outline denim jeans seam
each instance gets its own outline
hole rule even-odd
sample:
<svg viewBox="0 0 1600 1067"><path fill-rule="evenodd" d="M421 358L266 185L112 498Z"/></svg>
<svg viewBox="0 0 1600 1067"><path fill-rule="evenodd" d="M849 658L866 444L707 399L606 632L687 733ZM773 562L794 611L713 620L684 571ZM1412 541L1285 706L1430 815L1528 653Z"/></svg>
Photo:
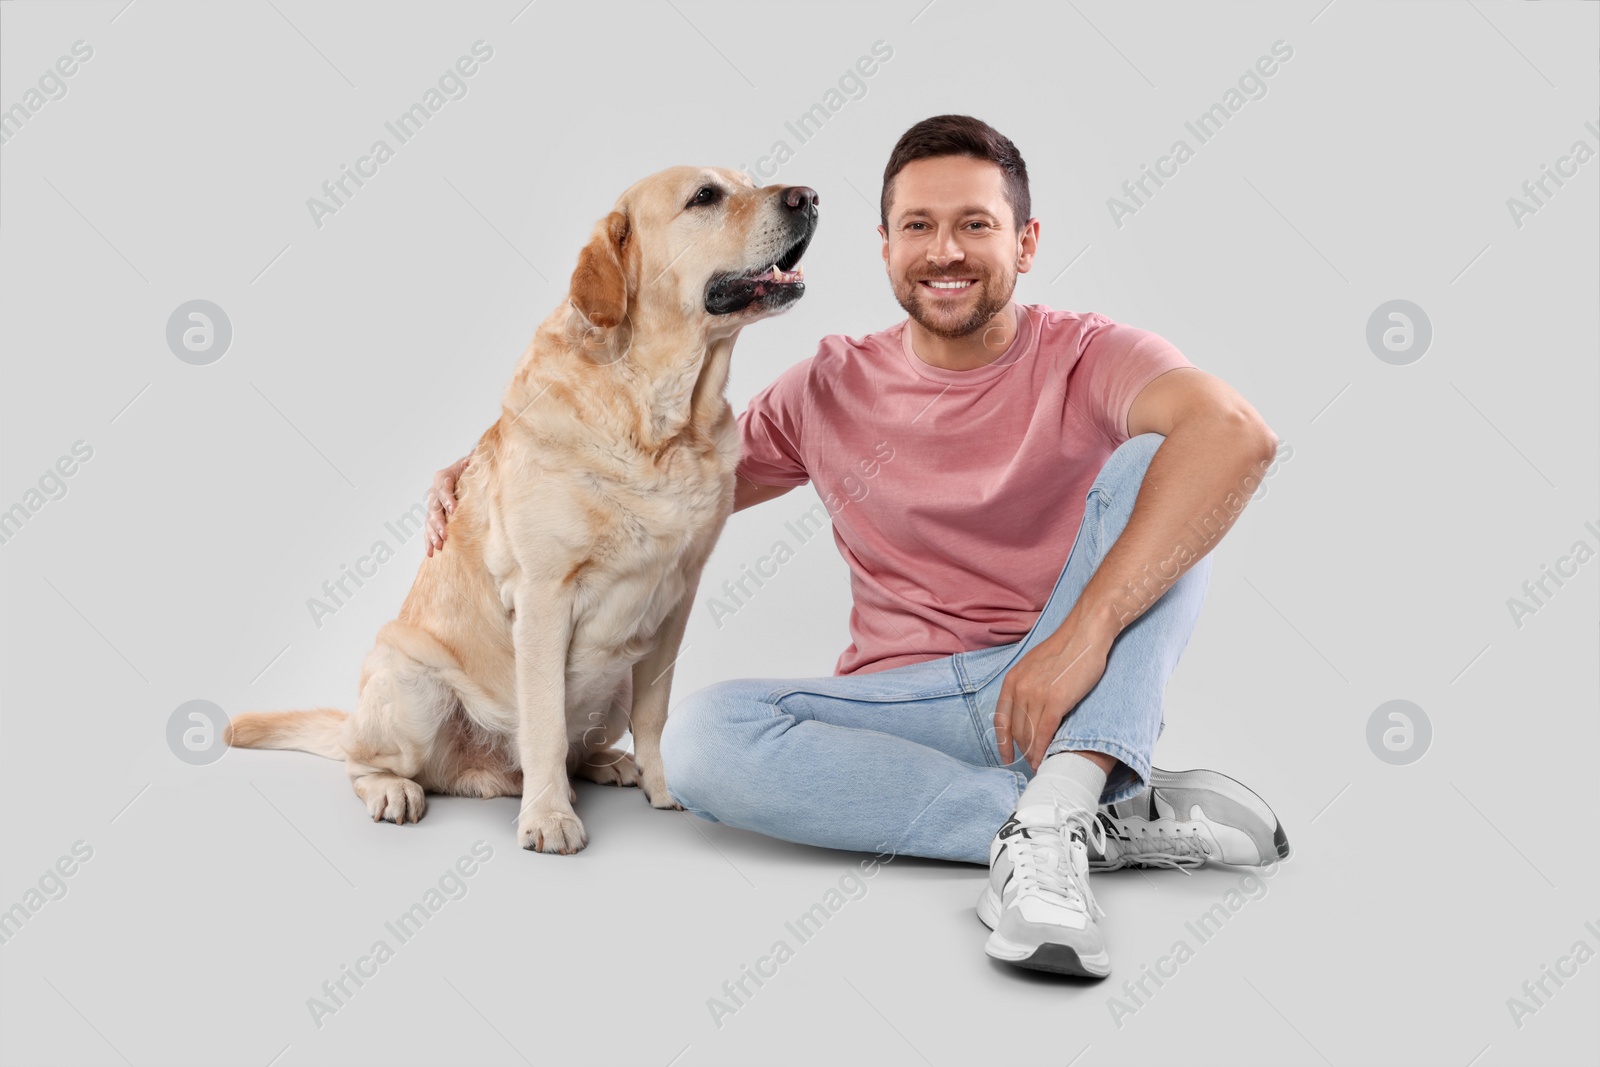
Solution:
<svg viewBox="0 0 1600 1067"><path fill-rule="evenodd" d="M940 699L967 693L958 680L955 684L947 684L930 690L925 689L879 696L868 694L831 694L800 686L782 687L770 690L761 698L761 702L777 705L783 697L797 693L801 693L833 699L842 699L865 703L914 703L925 700ZM832 676L829 680L851 676Z"/></svg>
<svg viewBox="0 0 1600 1067"><path fill-rule="evenodd" d="M1015 651L1010 656L975 686L975 693L985 688L999 678L1013 666L1018 658ZM1022 641L1015 643L1020 647ZM1025 635L1023 641L1027 640Z"/></svg>
<svg viewBox="0 0 1600 1067"><path fill-rule="evenodd" d="M969 719L980 749L988 765L994 767L1000 766L997 759L990 753L984 726L980 718L977 693L982 686L973 682L965 661L965 653L952 656L952 664L962 689L964 699L969 715Z"/></svg>
<svg viewBox="0 0 1600 1067"><path fill-rule="evenodd" d="M782 697L792 690L782 689L773 689L758 693L753 700L757 703L767 705L772 709L771 713L774 717L785 713L779 704Z"/></svg>
<svg viewBox="0 0 1600 1067"><path fill-rule="evenodd" d="M859 696L838 697L832 694L820 693L802 686L779 687L765 691L756 702L769 706L771 719L786 715L794 717L794 713L787 710L782 706L782 700L789 695L802 694L848 700L864 704L914 704L962 695L969 704L969 720L976 720L970 709L971 697L958 685L954 689L944 691L909 693L877 699Z"/></svg>
<svg viewBox="0 0 1600 1067"><path fill-rule="evenodd" d="M986 760L993 767L1001 767L997 755L991 752L984 726L980 718L979 705L975 692L970 691L965 694L965 701L968 709L971 722Z"/></svg>
<svg viewBox="0 0 1600 1067"><path fill-rule="evenodd" d="M952 669L956 677L957 683L963 693L970 694L975 687L972 683L965 662L965 652L953 654L950 658Z"/></svg>

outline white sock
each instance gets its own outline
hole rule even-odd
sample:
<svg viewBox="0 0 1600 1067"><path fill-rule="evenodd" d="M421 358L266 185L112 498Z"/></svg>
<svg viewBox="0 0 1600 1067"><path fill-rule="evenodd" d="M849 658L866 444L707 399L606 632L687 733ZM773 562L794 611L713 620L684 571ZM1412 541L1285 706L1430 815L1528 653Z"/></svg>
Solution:
<svg viewBox="0 0 1600 1067"><path fill-rule="evenodd" d="M1054 802L1064 814L1074 811L1086 811L1092 815L1097 808L1108 776L1093 761L1077 753L1061 752L1046 757L1035 776L1028 782L1017 803L1017 811L1037 805L1049 806Z"/></svg>

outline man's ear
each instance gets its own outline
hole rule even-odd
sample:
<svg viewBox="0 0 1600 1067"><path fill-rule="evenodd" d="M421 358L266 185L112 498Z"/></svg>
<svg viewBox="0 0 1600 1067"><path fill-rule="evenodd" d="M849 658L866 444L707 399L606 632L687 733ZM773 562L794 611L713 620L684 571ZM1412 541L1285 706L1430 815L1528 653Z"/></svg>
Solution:
<svg viewBox="0 0 1600 1067"><path fill-rule="evenodd" d="M574 308L593 326L608 329L622 323L627 314L628 298L624 252L631 232L627 215L614 211L596 225L593 237L581 251L570 282L569 299Z"/></svg>

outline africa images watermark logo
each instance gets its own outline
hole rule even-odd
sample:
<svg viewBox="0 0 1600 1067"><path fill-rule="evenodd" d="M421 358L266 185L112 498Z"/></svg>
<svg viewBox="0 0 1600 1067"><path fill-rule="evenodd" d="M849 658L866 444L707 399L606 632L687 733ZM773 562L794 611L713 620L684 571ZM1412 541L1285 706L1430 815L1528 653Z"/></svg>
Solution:
<svg viewBox="0 0 1600 1067"><path fill-rule="evenodd" d="M1596 956L1596 951L1587 940L1581 938L1574 942L1567 954L1557 958L1553 967L1542 963L1538 977L1523 981L1520 996L1507 997L1506 1005L1512 1021L1518 1031L1524 1027L1526 1017L1535 1015L1546 1006L1571 978L1576 977L1580 967ZM1600 940L1600 926L1593 920L1584 923L1585 931Z"/></svg>
<svg viewBox="0 0 1600 1067"><path fill-rule="evenodd" d="M0 945L9 944L32 918L48 904L64 899L70 891L68 881L94 856L94 847L84 840L78 840L71 846L70 855L62 854L37 880L37 887L29 886L19 901L0 913Z"/></svg>
<svg viewBox="0 0 1600 1067"><path fill-rule="evenodd" d="M316 229L323 228L325 217L336 215L369 180L377 176L380 167L393 159L399 148L410 142L448 102L465 98L469 91L468 80L479 72L481 64L487 63L494 55L494 49L481 39L471 45L471 56L463 55L437 79L437 87L429 86L420 99L392 120L384 123L385 130L393 137L395 145L380 137L374 141L366 154L357 158L353 167L342 163L339 175L322 183L322 197L312 196L305 202Z"/></svg>
<svg viewBox="0 0 1600 1067"><path fill-rule="evenodd" d="M376 938L367 953L356 958L351 967L341 963L335 976L323 982L319 995L306 998L306 1006L316 1029L322 1029L326 1019L346 1007L355 994L380 973L380 968L394 958L399 948L409 943L448 903L463 900L470 892L469 880L494 858L494 849L481 839L471 844L470 855L463 855L437 879L437 886L429 886L418 900L392 920L384 922L384 929L389 936Z"/></svg>
<svg viewBox="0 0 1600 1067"><path fill-rule="evenodd" d="M777 576L782 565L795 558L798 547L808 543L827 527L826 520L836 516L851 504L863 502L870 493L869 479L877 477L883 466L894 458L895 450L886 440L874 442L872 456L859 460L854 471L848 471L840 479L837 488L816 487L823 498L794 519L783 523L784 530L794 538L795 544L782 537L774 541L767 554L758 557L753 564L741 564L740 577L723 581L722 595L712 594L704 600L717 629L721 629L726 619L738 613L755 595L748 586L752 582L757 590Z"/></svg>
<svg viewBox="0 0 1600 1067"><path fill-rule="evenodd" d="M94 456L94 449L86 440L78 440L72 444L69 455L64 453L37 479L37 488L31 487L25 491L20 501L0 511L0 544L7 544L19 533L29 520L50 502L62 499L69 493L68 479Z"/></svg>
<svg viewBox="0 0 1600 1067"><path fill-rule="evenodd" d="M1562 179L1575 178L1579 172L1579 167L1596 157L1596 149L1580 138L1573 141L1568 154L1558 157L1553 168L1546 164L1541 164L1541 173L1537 178L1526 180L1521 185L1522 198L1512 196L1507 198L1506 205L1513 227L1519 230L1523 228L1526 218L1537 214L1567 184ZM1586 120L1583 127L1600 142L1600 127L1592 120Z"/></svg>
<svg viewBox="0 0 1600 1067"><path fill-rule="evenodd" d="M1220 134L1228 122L1250 102L1265 98L1269 91L1267 81L1294 56L1294 48L1281 39L1272 43L1269 55L1260 56L1237 80L1237 87L1229 87L1218 101L1202 112L1192 121L1184 121L1184 127L1197 143L1193 147L1182 136L1174 141L1166 154L1157 158L1153 167L1142 163L1140 177L1123 181L1121 188L1125 198L1107 197L1106 206L1114 227L1121 229L1126 219L1138 213L1169 180L1177 176L1182 166L1194 158L1198 149Z"/></svg>
<svg viewBox="0 0 1600 1067"><path fill-rule="evenodd" d="M1573 542L1567 554L1557 557L1553 566L1541 563L1539 576L1523 582L1521 589L1522 597L1514 596L1507 598L1506 605L1516 629L1523 629L1525 617L1537 615L1565 585L1579 574L1579 568L1595 557L1597 549L1586 539L1578 539ZM1585 532L1594 537L1596 545L1600 545L1600 525L1593 521L1584 523Z"/></svg>
<svg viewBox="0 0 1600 1067"><path fill-rule="evenodd" d="M320 630L324 624L324 619L335 615L350 602L367 581L376 577L381 566L398 556L397 549L381 536L373 541L366 554L357 557L353 563L341 563L339 574L321 583L321 597L313 595L306 599L306 607L314 627ZM404 546L424 529L427 511L425 501L416 503L390 521L384 522L384 528L394 539L396 545Z"/></svg>
<svg viewBox="0 0 1600 1067"><path fill-rule="evenodd" d="M876 876L881 866L893 861L897 854L890 848L858 862L860 876L854 869L848 870L837 879L837 887L830 886L820 898L795 919L784 923L784 929L795 938L796 945L791 945L786 937L777 939L766 954L757 958L753 968L742 964L738 977L724 981L721 988L724 998L708 997L706 1003L713 1024L720 1030L727 1019L747 1005L755 993L778 974L781 966L793 959L798 948L816 937L826 923L849 903L863 899L870 890L866 879Z"/></svg>
<svg viewBox="0 0 1600 1067"><path fill-rule="evenodd" d="M839 113L848 102L863 99L869 91L867 80L874 76L894 55L894 48L882 39L873 42L870 55L861 55L852 68L847 68L837 81L837 88L828 88L820 100L793 120L784 122L784 130L793 136L798 146L803 146L818 135L832 116ZM786 138L777 138L765 154L757 158L754 165L741 164L739 169L762 181L769 180L796 155L796 148Z"/></svg>
<svg viewBox="0 0 1600 1067"><path fill-rule="evenodd" d="M1184 929L1190 937L1177 938L1167 954L1141 966L1139 976L1123 981L1121 997L1114 995L1107 998L1107 1008L1118 1030L1124 1027L1126 1019L1143 1010L1166 983L1177 977L1182 967L1193 959L1198 949L1215 939L1232 919L1249 904L1265 899L1269 892L1267 881L1277 874L1286 859L1273 861L1256 872L1245 872L1221 898L1193 920L1184 922Z"/></svg>
<svg viewBox="0 0 1600 1067"><path fill-rule="evenodd" d="M25 90L21 100L0 111L0 144L8 144L48 103L66 98L69 91L68 79L74 76L94 55L94 48L83 39L72 43L69 55L62 55L37 80L37 85Z"/></svg>

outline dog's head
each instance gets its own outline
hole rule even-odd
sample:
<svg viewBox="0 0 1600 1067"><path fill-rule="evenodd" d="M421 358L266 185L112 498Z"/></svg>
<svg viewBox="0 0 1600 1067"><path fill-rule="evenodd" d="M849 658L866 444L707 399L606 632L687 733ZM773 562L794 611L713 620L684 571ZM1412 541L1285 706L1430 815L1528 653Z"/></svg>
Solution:
<svg viewBox="0 0 1600 1067"><path fill-rule="evenodd" d="M611 213L597 224L591 240L581 252L570 284L569 303L593 327L606 331L629 320L637 330L641 317L686 323L709 339L785 309L804 293L803 273L796 269L817 225L818 197L814 190L801 186L757 186L743 173L723 168L673 167L639 181L622 194Z"/></svg>

